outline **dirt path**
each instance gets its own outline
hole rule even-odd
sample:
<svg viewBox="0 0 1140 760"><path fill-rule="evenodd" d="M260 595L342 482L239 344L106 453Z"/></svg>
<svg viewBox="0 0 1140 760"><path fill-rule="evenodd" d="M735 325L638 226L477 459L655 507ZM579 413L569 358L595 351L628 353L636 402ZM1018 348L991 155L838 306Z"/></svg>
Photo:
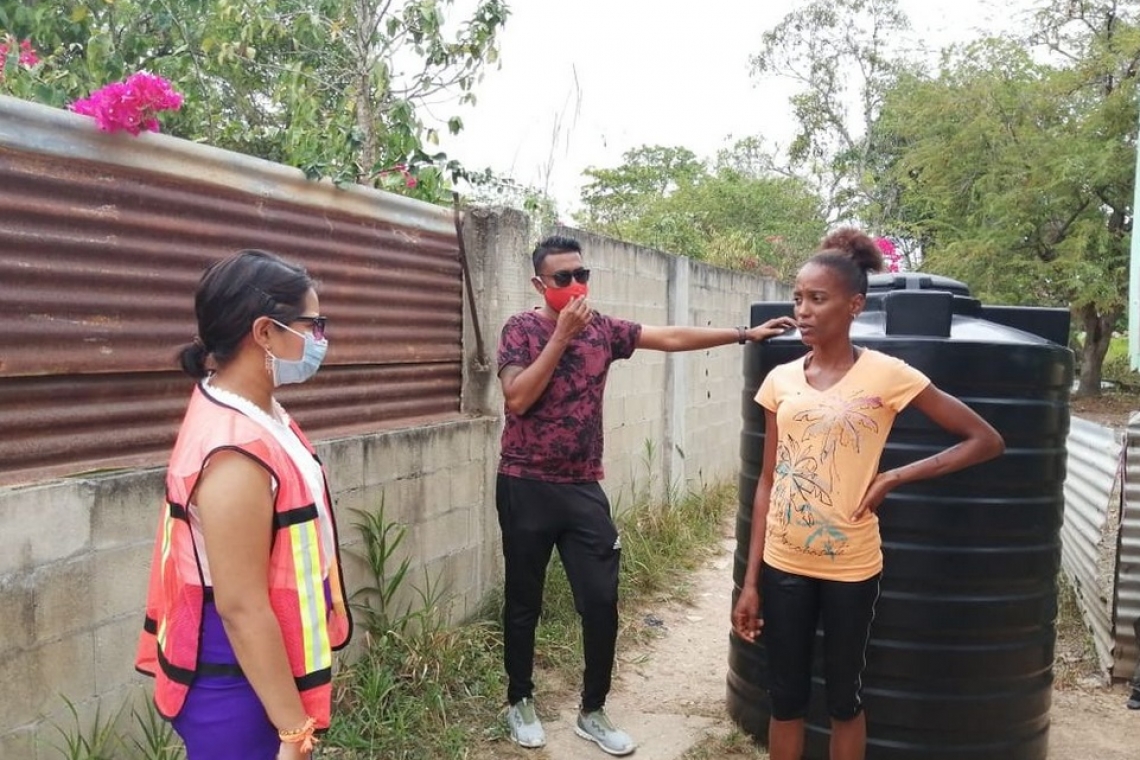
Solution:
<svg viewBox="0 0 1140 760"><path fill-rule="evenodd" d="M732 542L726 537L720 552L692 577L692 606L673 603L653 612L647 623L662 633L644 652L622 652L617 682L608 704L610 716L639 742L635 760L676 760L711 734L726 734L733 727L724 710L728 635L727 624ZM1088 684L1054 693L1048 760L1138 760L1140 756L1140 711L1125 710L1126 691L1122 684L1110 689ZM575 735L572 729L576 703L572 694L558 707L559 719L547 715L548 748L541 751L500 755L545 760L600 760L607 755Z"/></svg>
<svg viewBox="0 0 1140 760"><path fill-rule="evenodd" d="M1140 757L1140 711L1131 711L1123 707L1129 692L1122 683L1110 689L1096 686L1055 691L1051 715L1049 760L1135 760Z"/></svg>
<svg viewBox="0 0 1140 760"><path fill-rule="evenodd" d="M674 602L653 611L646 624L661 633L644 652L620 652L616 687L608 700L607 710L616 723L629 732L639 745L634 757L638 760L675 760L711 733L726 733L732 726L725 714L725 670L728 652L728 593L725 580L731 578L731 547L725 542L721 551L692 578L692 606ZM546 721L548 760L579 760L606 756L573 733L576 705L573 696L559 710L561 721Z"/></svg>

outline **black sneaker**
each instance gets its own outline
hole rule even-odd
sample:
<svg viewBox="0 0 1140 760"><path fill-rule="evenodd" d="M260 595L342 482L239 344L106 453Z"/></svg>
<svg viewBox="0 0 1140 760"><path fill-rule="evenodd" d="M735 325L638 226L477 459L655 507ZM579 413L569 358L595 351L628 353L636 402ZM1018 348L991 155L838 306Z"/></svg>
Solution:
<svg viewBox="0 0 1140 760"><path fill-rule="evenodd" d="M1126 708L1133 710L1140 710L1140 688L1134 688L1129 699L1126 704Z"/></svg>

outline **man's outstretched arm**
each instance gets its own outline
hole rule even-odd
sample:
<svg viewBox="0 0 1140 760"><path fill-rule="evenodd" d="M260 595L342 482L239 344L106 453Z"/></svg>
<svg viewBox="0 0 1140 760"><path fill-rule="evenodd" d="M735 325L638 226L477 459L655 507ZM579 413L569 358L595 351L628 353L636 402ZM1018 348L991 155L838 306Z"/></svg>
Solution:
<svg viewBox="0 0 1140 760"><path fill-rule="evenodd" d="M684 326L642 326L636 348L671 352L698 350L736 343L761 341L779 335L796 326L792 317L778 317L751 328L734 327L724 328Z"/></svg>

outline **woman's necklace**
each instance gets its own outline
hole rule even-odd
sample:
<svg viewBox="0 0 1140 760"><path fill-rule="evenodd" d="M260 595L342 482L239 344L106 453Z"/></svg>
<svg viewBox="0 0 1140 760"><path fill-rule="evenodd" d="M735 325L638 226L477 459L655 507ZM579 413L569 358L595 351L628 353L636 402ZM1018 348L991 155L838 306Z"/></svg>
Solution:
<svg viewBox="0 0 1140 760"><path fill-rule="evenodd" d="M212 375L202 381L203 389L218 400L237 409L247 416L265 426L289 427L289 416L276 400L271 398L272 413L267 412L249 399L235 392L218 387L212 383Z"/></svg>

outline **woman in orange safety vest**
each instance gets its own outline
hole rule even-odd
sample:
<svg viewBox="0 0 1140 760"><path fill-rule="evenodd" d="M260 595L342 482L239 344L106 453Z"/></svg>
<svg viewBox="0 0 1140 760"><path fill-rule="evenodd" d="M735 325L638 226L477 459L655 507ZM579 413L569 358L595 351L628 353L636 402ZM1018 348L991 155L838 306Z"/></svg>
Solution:
<svg viewBox="0 0 1140 760"><path fill-rule="evenodd" d="M276 386L306 381L316 373L326 352L325 325L313 282L304 270L266 252L246 250L211 266L201 278L195 299L199 336L180 353L182 368L197 380L169 465L137 663L138 670L155 677L155 704L183 739L189 760L292 760L310 756L316 733L330 724L332 652L346 645L351 629L339 563L336 527L325 474L311 444L274 398Z"/></svg>

